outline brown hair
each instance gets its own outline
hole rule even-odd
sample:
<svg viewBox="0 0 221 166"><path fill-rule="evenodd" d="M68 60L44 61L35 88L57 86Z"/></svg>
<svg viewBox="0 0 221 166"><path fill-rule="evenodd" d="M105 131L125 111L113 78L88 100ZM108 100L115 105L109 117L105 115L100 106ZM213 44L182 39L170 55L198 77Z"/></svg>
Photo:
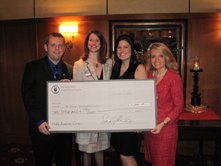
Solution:
<svg viewBox="0 0 221 166"><path fill-rule="evenodd" d="M83 56L82 57L82 58L84 61L87 60L87 59L89 55L88 43L90 35L93 34L94 34L99 38L101 45L98 58L98 61L103 64L105 63L108 57L107 56L107 43L103 35L100 31L96 30L92 30L94 31L89 32L85 40L84 45L84 51L85 51Z"/></svg>

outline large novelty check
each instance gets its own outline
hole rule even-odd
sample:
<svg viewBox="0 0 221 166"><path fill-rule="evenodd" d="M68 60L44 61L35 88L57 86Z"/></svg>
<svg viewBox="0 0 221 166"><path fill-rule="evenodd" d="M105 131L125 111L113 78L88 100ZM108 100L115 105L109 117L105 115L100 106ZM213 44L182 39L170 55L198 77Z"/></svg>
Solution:
<svg viewBox="0 0 221 166"><path fill-rule="evenodd" d="M113 132L124 131L144 131L155 127L156 123L156 107L155 82L151 79L146 80L120 80L98 81L76 82L47 82L48 116L48 124L49 122L51 132L75 132L98 131L109 131Z"/></svg>

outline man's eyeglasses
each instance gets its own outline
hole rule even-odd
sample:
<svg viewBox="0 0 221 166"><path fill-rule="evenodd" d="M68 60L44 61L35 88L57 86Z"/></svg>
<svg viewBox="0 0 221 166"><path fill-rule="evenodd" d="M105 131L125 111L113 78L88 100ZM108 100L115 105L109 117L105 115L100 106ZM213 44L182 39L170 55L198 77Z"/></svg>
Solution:
<svg viewBox="0 0 221 166"><path fill-rule="evenodd" d="M62 44L55 45L57 44L47 44L51 47L54 48L58 47L59 48L64 48L66 46Z"/></svg>

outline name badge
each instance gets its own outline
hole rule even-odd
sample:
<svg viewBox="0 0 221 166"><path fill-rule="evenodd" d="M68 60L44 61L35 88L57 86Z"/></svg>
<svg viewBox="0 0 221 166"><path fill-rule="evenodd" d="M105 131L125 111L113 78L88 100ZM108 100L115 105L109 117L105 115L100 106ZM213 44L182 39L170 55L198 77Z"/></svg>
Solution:
<svg viewBox="0 0 221 166"><path fill-rule="evenodd" d="M87 77L91 76L91 74L88 70L87 72L86 70L85 75Z"/></svg>

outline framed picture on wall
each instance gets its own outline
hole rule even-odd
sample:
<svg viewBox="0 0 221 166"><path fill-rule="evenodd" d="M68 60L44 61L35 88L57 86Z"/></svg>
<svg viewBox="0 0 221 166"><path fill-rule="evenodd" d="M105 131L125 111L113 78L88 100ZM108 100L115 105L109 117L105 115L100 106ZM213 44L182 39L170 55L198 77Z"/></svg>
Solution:
<svg viewBox="0 0 221 166"><path fill-rule="evenodd" d="M138 60L142 63L146 63L147 50L150 44L156 42L162 42L168 46L171 50L174 56L178 63L179 68L179 72L181 76L183 81L184 87L186 87L186 24L186 20L148 20L136 21L112 20L109 22L110 30L110 40L111 38L110 47L110 54L114 56L114 43L117 37L122 34L127 34L131 36L134 40L135 48L137 55Z"/></svg>

